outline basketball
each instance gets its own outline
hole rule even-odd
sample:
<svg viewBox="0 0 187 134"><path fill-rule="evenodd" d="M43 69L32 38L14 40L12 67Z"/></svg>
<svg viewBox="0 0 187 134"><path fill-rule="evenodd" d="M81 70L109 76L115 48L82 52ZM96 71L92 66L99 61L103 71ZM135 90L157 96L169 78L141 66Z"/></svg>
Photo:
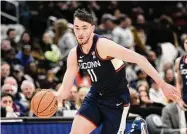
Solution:
<svg viewBox="0 0 187 134"><path fill-rule="evenodd" d="M32 111L37 117L42 118L48 118L54 115L57 110L58 106L58 103L56 97L52 91L50 90L41 90L41 91L36 93L33 97L31 101L31 109Z"/></svg>

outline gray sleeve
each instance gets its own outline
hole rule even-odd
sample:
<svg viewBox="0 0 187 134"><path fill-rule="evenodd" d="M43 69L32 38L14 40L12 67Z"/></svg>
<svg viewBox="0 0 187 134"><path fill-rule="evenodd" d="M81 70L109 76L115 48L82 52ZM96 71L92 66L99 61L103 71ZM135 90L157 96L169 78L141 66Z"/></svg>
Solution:
<svg viewBox="0 0 187 134"><path fill-rule="evenodd" d="M166 107L164 107L162 111L162 118L163 126L162 133L160 134L180 134L180 129L173 129L172 127L171 120L172 116L171 118L172 115L170 113L168 108Z"/></svg>
<svg viewBox="0 0 187 134"><path fill-rule="evenodd" d="M74 37L73 33L66 33L59 41L59 45L62 56L62 60L63 59L68 56L70 50L77 45L77 42L75 36Z"/></svg>
<svg viewBox="0 0 187 134"><path fill-rule="evenodd" d="M75 36L71 33L67 33L64 38L64 44L66 48L70 49L76 46L77 44L77 42Z"/></svg>

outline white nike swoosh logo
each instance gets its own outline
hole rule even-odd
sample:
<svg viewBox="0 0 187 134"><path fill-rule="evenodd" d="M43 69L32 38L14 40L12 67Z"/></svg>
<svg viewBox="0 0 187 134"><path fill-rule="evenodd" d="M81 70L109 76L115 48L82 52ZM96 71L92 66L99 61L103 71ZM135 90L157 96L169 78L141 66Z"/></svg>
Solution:
<svg viewBox="0 0 187 134"><path fill-rule="evenodd" d="M85 56L80 56L80 58L83 58Z"/></svg>
<svg viewBox="0 0 187 134"><path fill-rule="evenodd" d="M121 102L122 103L117 103L116 106L119 106L123 103Z"/></svg>

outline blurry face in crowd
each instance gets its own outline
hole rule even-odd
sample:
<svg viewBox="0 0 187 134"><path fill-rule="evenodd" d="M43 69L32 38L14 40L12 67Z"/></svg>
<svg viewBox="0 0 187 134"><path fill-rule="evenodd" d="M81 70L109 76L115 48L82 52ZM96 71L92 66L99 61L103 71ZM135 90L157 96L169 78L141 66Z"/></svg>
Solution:
<svg viewBox="0 0 187 134"><path fill-rule="evenodd" d="M76 101L78 94L78 90L76 86L73 86L71 89L71 94L69 99L75 101Z"/></svg>
<svg viewBox="0 0 187 134"><path fill-rule="evenodd" d="M79 45L83 45L87 44L90 38L90 37L94 30L95 26L87 22L81 20L76 17L74 20L74 32L77 40L79 44Z"/></svg>
<svg viewBox="0 0 187 134"><path fill-rule="evenodd" d="M145 23L145 19L143 15L141 15L141 14L137 16L137 23L140 24L144 24Z"/></svg>
<svg viewBox="0 0 187 134"><path fill-rule="evenodd" d="M112 30L114 23L113 24L112 20L107 20L104 22L104 26L106 30Z"/></svg>
<svg viewBox="0 0 187 134"><path fill-rule="evenodd" d="M52 39L49 33L45 33L43 36L43 42L46 44L51 44L52 43Z"/></svg>
<svg viewBox="0 0 187 134"><path fill-rule="evenodd" d="M24 75L24 72L20 70L14 70L13 74L14 76L17 80L21 80Z"/></svg>
<svg viewBox="0 0 187 134"><path fill-rule="evenodd" d="M187 37L184 41L184 46L186 53L187 51Z"/></svg>
<svg viewBox="0 0 187 134"><path fill-rule="evenodd" d="M4 51L10 50L11 48L11 42L8 40L2 40L1 45L1 49Z"/></svg>
<svg viewBox="0 0 187 134"><path fill-rule="evenodd" d="M31 46L29 45L25 45L25 48L23 49L23 53L25 56L29 56L31 53Z"/></svg>
<svg viewBox="0 0 187 134"><path fill-rule="evenodd" d="M15 30L11 30L13 31L10 31L9 35L9 39L14 40L16 35L16 34Z"/></svg>
<svg viewBox="0 0 187 134"><path fill-rule="evenodd" d="M165 62L163 66L163 69L164 71L169 69L173 67L173 65L169 62Z"/></svg>
<svg viewBox="0 0 187 134"><path fill-rule="evenodd" d="M83 101L86 96L88 92L84 90L82 90L80 89L78 94L81 102L83 102Z"/></svg>
<svg viewBox="0 0 187 134"><path fill-rule="evenodd" d="M141 80L146 79L147 78L147 74L143 71L142 71L138 74L138 78Z"/></svg>
<svg viewBox="0 0 187 134"><path fill-rule="evenodd" d="M7 78L6 80L5 78L4 84L9 84L16 87L18 86L17 83L17 81L13 78Z"/></svg>
<svg viewBox="0 0 187 134"><path fill-rule="evenodd" d="M114 12L115 19L116 18L120 18L121 13L119 9L116 9Z"/></svg>
<svg viewBox="0 0 187 134"><path fill-rule="evenodd" d="M28 43L30 40L30 35L28 33L24 33L22 37L22 40L26 43Z"/></svg>
<svg viewBox="0 0 187 134"><path fill-rule="evenodd" d="M3 107L8 107L6 106L12 107L13 105L13 101L11 97L9 96L4 96L3 98L2 96L1 103L2 108Z"/></svg>
<svg viewBox="0 0 187 134"><path fill-rule="evenodd" d="M153 51L149 52L149 53L148 57L150 61L155 61L157 57L156 58L156 53Z"/></svg>
<svg viewBox="0 0 187 134"><path fill-rule="evenodd" d="M29 68L32 72L36 72L37 71L37 67L35 63L31 63L29 66Z"/></svg>
<svg viewBox="0 0 187 134"><path fill-rule="evenodd" d="M165 77L168 82L169 82L173 81L174 77L174 73L172 69L168 69L166 72Z"/></svg>
<svg viewBox="0 0 187 134"><path fill-rule="evenodd" d="M15 59L16 54L15 49L11 48L10 50L6 51L6 57L5 55L6 59L12 60Z"/></svg>
<svg viewBox="0 0 187 134"><path fill-rule="evenodd" d="M130 96L131 98L131 104L134 105L138 105L140 102L139 98L139 94L135 91L132 92L131 90ZM133 90L135 89L131 89Z"/></svg>
<svg viewBox="0 0 187 134"><path fill-rule="evenodd" d="M10 68L9 64L3 64L1 67L1 77L6 78L8 75L9 77L10 72Z"/></svg>
<svg viewBox="0 0 187 134"><path fill-rule="evenodd" d="M13 95L14 89L13 91L13 86L9 84L4 84L2 88L2 92L4 93L8 93L12 95Z"/></svg>
<svg viewBox="0 0 187 134"><path fill-rule="evenodd" d="M34 88L29 84L25 84L23 87L22 91L25 96L27 99L31 99L33 92L34 94L35 89L36 88Z"/></svg>
<svg viewBox="0 0 187 134"><path fill-rule="evenodd" d="M126 27L128 27L132 25L132 21L131 18L127 17L126 20Z"/></svg>

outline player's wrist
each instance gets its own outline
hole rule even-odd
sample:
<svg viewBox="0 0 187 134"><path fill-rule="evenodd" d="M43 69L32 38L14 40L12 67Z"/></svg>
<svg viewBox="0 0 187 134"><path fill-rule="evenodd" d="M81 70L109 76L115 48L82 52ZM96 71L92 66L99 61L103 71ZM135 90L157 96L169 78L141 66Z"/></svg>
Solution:
<svg viewBox="0 0 187 134"><path fill-rule="evenodd" d="M166 82L162 79L159 80L155 82L157 83L159 88L162 88L165 83Z"/></svg>

